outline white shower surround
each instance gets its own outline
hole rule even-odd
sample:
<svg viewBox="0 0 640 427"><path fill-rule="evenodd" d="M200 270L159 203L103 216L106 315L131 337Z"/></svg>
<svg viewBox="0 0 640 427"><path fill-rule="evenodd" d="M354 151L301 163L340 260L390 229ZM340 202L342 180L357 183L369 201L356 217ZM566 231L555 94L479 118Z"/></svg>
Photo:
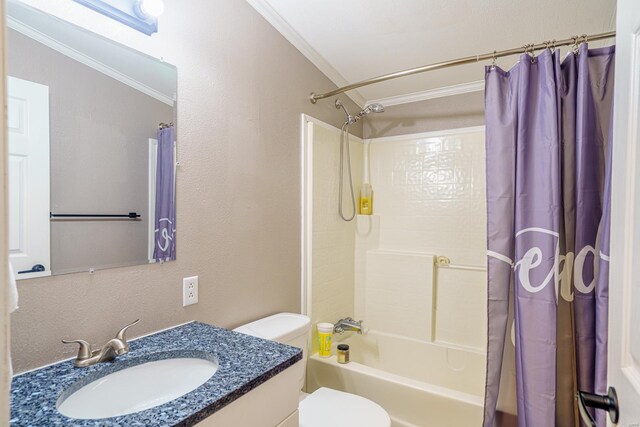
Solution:
<svg viewBox="0 0 640 427"><path fill-rule="evenodd" d="M361 395L382 405L391 415L395 426L442 425L454 416L458 425L477 425L481 422L486 356L486 273L481 271L433 268L435 255L447 255L453 263L483 267L485 263L484 127L474 127L427 133L366 140L364 148L370 159L370 178L374 191L374 216L357 216L353 261L355 266L353 292L354 309L348 314L363 320L371 329L365 337L346 333L345 342L351 345L352 363L340 366L333 358L325 359L314 356L310 359L307 376L307 391L326 386ZM304 242L303 261L303 311L312 316L312 273L313 183L306 180L302 185L305 204L303 227ZM309 134L303 131L303 176L312 179L308 166L313 165L312 142ZM303 124L327 126L304 116ZM417 310L414 299L424 301L425 310ZM321 294L319 298L328 302L331 298ZM375 269L375 277L367 277Z"/></svg>
<svg viewBox="0 0 640 427"><path fill-rule="evenodd" d="M365 320L372 329L415 339L484 351L486 344L486 272L481 270L486 265L486 226L484 126L366 140L365 148L369 158L369 177L374 190L374 217L360 217L356 234L354 304L355 317ZM477 271L452 268L430 268L438 255L448 257L454 265L480 267ZM420 310L421 303L427 310Z"/></svg>

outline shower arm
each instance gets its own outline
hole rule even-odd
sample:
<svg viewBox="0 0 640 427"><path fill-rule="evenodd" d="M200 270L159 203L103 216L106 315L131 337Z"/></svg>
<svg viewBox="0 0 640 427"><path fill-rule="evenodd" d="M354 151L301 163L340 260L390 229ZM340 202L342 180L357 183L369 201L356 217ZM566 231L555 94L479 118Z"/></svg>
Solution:
<svg viewBox="0 0 640 427"><path fill-rule="evenodd" d="M336 109L342 109L345 113L347 117L346 125L353 123L355 123L354 118L348 111L340 99L336 99L335 104Z"/></svg>
<svg viewBox="0 0 640 427"><path fill-rule="evenodd" d="M495 62L497 58L509 56L517 54L526 53L534 57L534 50L573 45L576 50L580 43L611 38L616 36L615 30L608 32L591 35L574 36L568 39L548 41L537 44L531 44L516 48L479 55L460 58L436 63L383 75L344 86L328 92L318 94L312 92L309 98L311 103L314 104L319 100L334 96L351 90L381 82L424 72L477 62L491 59Z"/></svg>

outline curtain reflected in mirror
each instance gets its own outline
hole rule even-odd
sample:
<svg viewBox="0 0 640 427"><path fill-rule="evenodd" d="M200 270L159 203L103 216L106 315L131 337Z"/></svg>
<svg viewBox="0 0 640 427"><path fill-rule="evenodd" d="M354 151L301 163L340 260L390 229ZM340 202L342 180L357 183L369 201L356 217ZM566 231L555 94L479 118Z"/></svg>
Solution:
<svg viewBox="0 0 640 427"><path fill-rule="evenodd" d="M158 143L155 199L154 248L152 260L162 262L176 259L175 248L175 158L174 126L162 124L158 131L157 139Z"/></svg>

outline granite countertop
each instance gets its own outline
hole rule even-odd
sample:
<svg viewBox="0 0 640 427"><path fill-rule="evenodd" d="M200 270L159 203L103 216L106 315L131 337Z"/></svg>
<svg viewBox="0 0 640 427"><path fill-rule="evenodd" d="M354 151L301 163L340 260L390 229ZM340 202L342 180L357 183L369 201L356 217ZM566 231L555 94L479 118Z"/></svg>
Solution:
<svg viewBox="0 0 640 427"><path fill-rule="evenodd" d="M73 361L65 361L13 377L11 391L11 416L10 423L12 427L67 426L98 426L102 427L125 426L190 426L194 425L302 359L302 353L300 349L201 323L193 322L135 340L130 342L130 352L109 363L102 363L86 368L74 368ZM83 420L68 418L58 412L55 405L61 396L66 397L83 386L101 377L125 368L147 362L177 357L196 357L218 361L218 370L206 383L194 390L174 400L156 407L132 414L95 420Z"/></svg>

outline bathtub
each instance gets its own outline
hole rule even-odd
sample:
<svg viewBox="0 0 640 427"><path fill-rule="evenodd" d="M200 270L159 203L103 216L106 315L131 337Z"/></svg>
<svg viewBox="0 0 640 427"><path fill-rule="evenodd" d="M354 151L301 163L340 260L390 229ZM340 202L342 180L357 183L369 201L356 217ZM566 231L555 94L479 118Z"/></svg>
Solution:
<svg viewBox="0 0 640 427"><path fill-rule="evenodd" d="M397 427L453 427L480 426L482 422L486 354L474 349L457 348L446 344L427 342L385 333L371 331L364 335L346 333L342 336L334 336L334 347L338 344L349 344L351 363L338 365L335 354L328 358L322 358L315 354L310 357L308 363L306 389L310 393L322 386L353 393L367 398L383 406L392 418L392 426Z"/></svg>

